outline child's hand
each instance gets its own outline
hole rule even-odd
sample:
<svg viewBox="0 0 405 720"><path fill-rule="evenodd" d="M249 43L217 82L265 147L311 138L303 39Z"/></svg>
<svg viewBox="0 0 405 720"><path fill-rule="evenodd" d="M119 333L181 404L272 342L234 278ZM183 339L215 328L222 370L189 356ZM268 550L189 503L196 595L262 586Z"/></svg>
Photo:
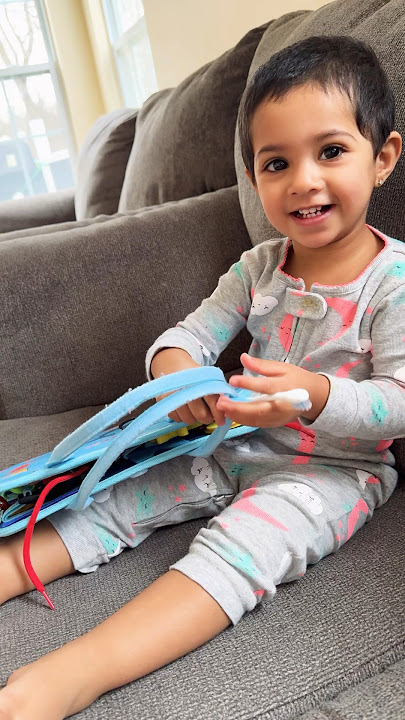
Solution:
<svg viewBox="0 0 405 720"><path fill-rule="evenodd" d="M197 422L208 424L215 421L219 425L225 424L225 413L217 408L218 395L209 395L198 399L180 407L176 410L170 413L168 417L177 422L182 422L187 425L191 425ZM183 350L176 348L167 348L162 350L154 356L151 366L151 371L154 377L158 377L189 368L200 367L200 365L194 361L188 353ZM167 393L156 397L157 401L173 393Z"/></svg>
<svg viewBox="0 0 405 720"><path fill-rule="evenodd" d="M315 374L291 364L254 358L245 353L241 357L242 364L246 369L261 374L257 377L237 375L231 377L229 383L236 387L241 387L261 393L272 394L276 392L302 388L307 390L312 404L311 410L305 412L296 410L288 403L284 401L259 401L254 403L236 402L226 397L221 395L217 403L217 408L233 421L244 425L260 427L279 427L300 416L315 420L326 404L329 393L329 381L325 376Z"/></svg>

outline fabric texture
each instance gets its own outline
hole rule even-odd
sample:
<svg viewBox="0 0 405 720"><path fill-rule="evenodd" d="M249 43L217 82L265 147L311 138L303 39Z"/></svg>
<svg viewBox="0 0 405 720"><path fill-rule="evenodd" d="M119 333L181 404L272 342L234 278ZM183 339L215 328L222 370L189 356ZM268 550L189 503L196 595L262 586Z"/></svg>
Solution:
<svg viewBox="0 0 405 720"><path fill-rule="evenodd" d="M99 117L88 133L80 150L77 166L77 180L75 192L75 204L76 216L78 220L95 217L101 214L112 215L118 211L118 206L128 160L134 140L138 109L118 109Z"/></svg>
<svg viewBox="0 0 405 720"><path fill-rule="evenodd" d="M7 238L7 234L14 231L21 231L24 235L32 228L66 222L75 220L74 195L73 189L68 189L46 194L0 202L0 243Z"/></svg>
<svg viewBox="0 0 405 720"><path fill-rule="evenodd" d="M373 473L389 482L393 475L393 458L389 450L393 438L403 436L405 411L405 355L404 351L405 321L401 323L402 313L397 311L405 302L405 287L403 277L405 266L405 245L382 235L384 247L358 277L346 285L329 286L316 283L306 292L303 280L292 277L283 271L290 243L288 239L267 241L246 252L220 280L216 291L174 328L165 331L155 342L147 354L146 365L150 377L150 363L155 352L164 347L184 348L199 365L213 365L226 345L246 326L252 338L249 355L292 364L328 376L330 383L330 394L324 409L313 423L301 417L299 431L304 451L333 461ZM290 431L289 426L271 429L271 439L282 441Z"/></svg>
<svg viewBox="0 0 405 720"><path fill-rule="evenodd" d="M403 716L405 705L405 688L403 680L405 671L405 660L392 667L388 667L384 672L339 695L336 699L321 704L317 709L303 715L301 720L365 720L397 720Z"/></svg>
<svg viewBox="0 0 405 720"><path fill-rule="evenodd" d="M85 406L105 404L115 399L128 389L144 382L144 356L152 341L168 326L174 324L215 289L218 277L251 245L242 221L236 187L132 215L115 216L107 222L96 222L80 227L0 243L0 335L2 339L2 351L0 355L0 419L49 415ZM223 371L231 370L240 365L239 355L247 346L242 337L223 359ZM188 282L184 282L184 269L189 267ZM192 267L189 262L190 255L195 259ZM172 300L175 287L176 303Z"/></svg>
<svg viewBox="0 0 405 720"><path fill-rule="evenodd" d="M58 443L80 425L102 409L101 405L76 409L71 411L52 415L45 415L41 417L27 417L10 420L0 420L0 471L24 460L30 459L44 453L51 452Z"/></svg>
<svg viewBox="0 0 405 720"><path fill-rule="evenodd" d="M244 89L251 61L267 24L248 32L236 46L214 61L206 65L187 78L177 88L163 90L155 94L144 103L138 115L135 140L129 160L119 206L121 212L193 196L234 185L236 181L233 153L233 142L238 103Z"/></svg>
<svg viewBox="0 0 405 720"><path fill-rule="evenodd" d="M405 629L403 601L405 591L403 525L405 509L405 489L403 485L395 490L391 500L375 512L372 522L368 523L338 552L311 568L301 580L281 586L274 600L265 601L240 623L187 656L136 682L102 696L96 703L79 714L80 720L121 719L130 717L194 720L291 720L323 703L338 699L343 690L357 689L359 702L364 702L364 714L343 716L344 720L375 720L375 711L370 709L373 693L379 698L380 674L397 662L398 673L391 686L393 695L388 707L403 696L405 669L398 661L405 660ZM0 684L5 682L12 671L84 633L121 607L187 553L189 545L205 522L200 520L157 530L135 550L136 556L128 550L96 572L85 576L76 574L50 584L46 589L57 607L52 614L37 592L11 600L0 608L2 628L2 660L0 668ZM400 704L396 713L388 716L389 720L402 720L402 708ZM370 705L365 705L362 689L365 681Z"/></svg>
<svg viewBox="0 0 405 720"><path fill-rule="evenodd" d="M141 477L131 478L95 495L92 504L82 511L61 510L48 518L63 540L76 570L86 573L94 571L129 547L134 551L157 527L175 524L206 516L213 518L194 540L187 555L172 566L198 583L217 601L234 624L266 597L275 597L277 585L297 580L305 574L308 566L337 551L373 515L374 509L386 502L394 489L395 483L374 482L361 484L355 469L335 468L334 474L324 467L325 457L305 464L295 464L296 458L305 459L304 454L290 454L286 446L256 433L224 443L208 458L182 456L150 469Z"/></svg>
<svg viewBox="0 0 405 720"><path fill-rule="evenodd" d="M405 30L405 6L403 0L336 0L311 13L286 15L273 22L265 32L257 48L249 73L249 78L269 57L285 47L313 35L325 35L348 34L367 42L373 47L386 71L396 98L396 129L405 137L405 48L404 44ZM383 186L373 193L367 219L369 223L389 235L405 241L404 205L405 185L405 154L404 151L395 169ZM266 218L258 197L246 176L240 149L238 133L235 135L235 161L242 212L253 245L281 235Z"/></svg>

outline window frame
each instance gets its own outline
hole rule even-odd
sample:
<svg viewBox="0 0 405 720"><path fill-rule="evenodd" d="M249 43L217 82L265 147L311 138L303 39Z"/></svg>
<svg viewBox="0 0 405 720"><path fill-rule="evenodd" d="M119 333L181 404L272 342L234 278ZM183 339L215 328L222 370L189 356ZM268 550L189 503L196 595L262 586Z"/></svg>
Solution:
<svg viewBox="0 0 405 720"><path fill-rule="evenodd" d="M55 93L56 101L66 142L73 178L75 179L76 152L66 99L64 93L58 65L55 54L43 0L31 0L35 5L49 62L29 65L10 65L5 68L0 68L0 82L6 80L12 80L16 77L28 77L48 73L51 79ZM27 174L24 160L21 156L21 150L18 142L16 142L16 150L22 167L27 188L31 197L35 195L30 178ZM7 95L5 94L6 101L10 116L10 120L14 139L18 139L13 122L13 115L9 106Z"/></svg>
<svg viewBox="0 0 405 720"><path fill-rule="evenodd" d="M146 98L142 99L138 97L134 104L129 88L134 86L138 88L137 78L133 79L130 86L119 52L132 47L132 41L138 34L148 36L145 15L143 15L129 28L124 32L120 34L117 26L116 17L112 6L113 0L102 0L102 5L109 39L117 72L122 97L125 104L137 107L140 107ZM158 92L158 86L152 53L151 51L151 69L154 78L155 86L151 93ZM136 94L140 96L140 91L136 90Z"/></svg>

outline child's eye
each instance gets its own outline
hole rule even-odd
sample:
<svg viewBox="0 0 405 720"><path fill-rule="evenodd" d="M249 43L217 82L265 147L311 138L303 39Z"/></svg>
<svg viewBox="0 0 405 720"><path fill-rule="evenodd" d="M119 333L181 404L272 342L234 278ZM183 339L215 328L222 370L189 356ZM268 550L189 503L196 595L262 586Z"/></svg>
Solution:
<svg viewBox="0 0 405 720"><path fill-rule="evenodd" d="M324 149L321 155L321 160L323 155L325 157L322 159L327 159L327 160L336 158L340 156L344 151L345 150L341 147L339 146L335 146L331 145Z"/></svg>
<svg viewBox="0 0 405 720"><path fill-rule="evenodd" d="M287 162L279 158L277 159L272 160L265 166L265 170L269 170L271 172L277 172L281 170L284 170L287 166Z"/></svg>

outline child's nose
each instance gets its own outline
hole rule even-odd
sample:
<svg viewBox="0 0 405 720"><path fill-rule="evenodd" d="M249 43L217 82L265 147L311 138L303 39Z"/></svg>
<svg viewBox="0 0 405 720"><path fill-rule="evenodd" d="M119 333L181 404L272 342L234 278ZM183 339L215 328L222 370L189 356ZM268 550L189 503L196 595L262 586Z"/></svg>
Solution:
<svg viewBox="0 0 405 720"><path fill-rule="evenodd" d="M295 170L291 175L290 190L290 194L295 195L300 195L308 193L312 191L318 191L322 188L324 183L321 170L317 164L312 162L304 162L296 166Z"/></svg>

